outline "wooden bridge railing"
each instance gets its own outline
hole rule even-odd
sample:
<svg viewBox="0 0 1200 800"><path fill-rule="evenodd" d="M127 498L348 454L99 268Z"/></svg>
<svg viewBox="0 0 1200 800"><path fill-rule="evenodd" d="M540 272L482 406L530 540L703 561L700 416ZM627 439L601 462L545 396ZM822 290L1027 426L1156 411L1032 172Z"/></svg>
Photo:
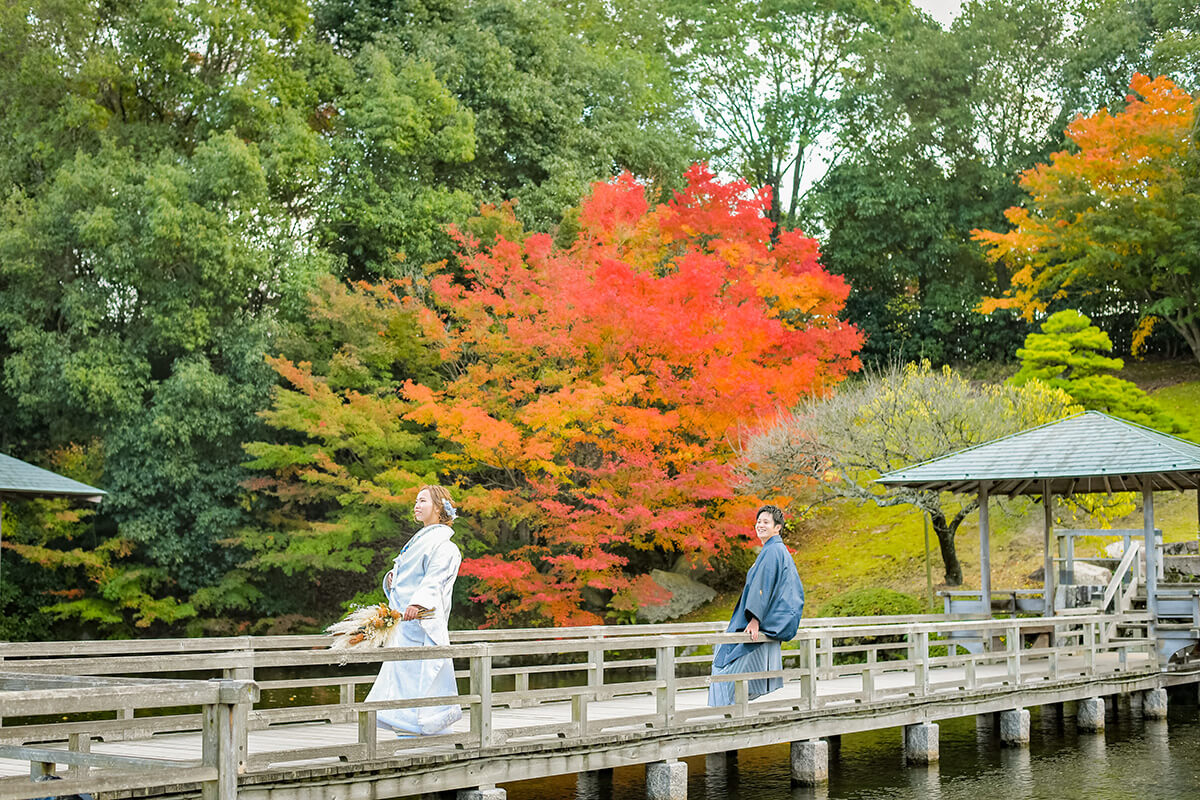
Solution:
<svg viewBox="0 0 1200 800"><path fill-rule="evenodd" d="M1128 669L1127 653L1143 653L1138 669L1155 669L1154 643L1147 638L1113 639L1109 635L1112 614L1048 619L925 621L806 625L783 650L783 670L712 678L736 683L734 705L709 709L695 690L708 686L712 646L746 639L744 635L715 632L710 625L541 630L536 633L495 632L492 641L455 642L446 647L331 652L325 637L268 637L245 639L23 644L0 645L4 668L30 673L72 672L99 675L181 675L252 680L262 691L262 702L248 696L228 707L232 746L240 771L259 772L278 764L316 759L359 761L418 755L427 749L451 746L458 750L566 746L614 737L652 736L720 719L794 714L847 704L858 706L898 700L1092 677ZM0 692L0 745L19 748L30 742L130 741L168 732L208 731L213 697L192 686L203 681L167 681L185 688L169 702L133 693L103 694L102 706L61 710L69 719L14 719L34 712L31 706L10 703ZM362 699L380 661L454 658L460 674L460 694L452 697L368 703ZM398 740L374 726L378 710L449 704L465 707L469 726L450 734ZM283 725L312 722L353 723L321 745L288 745L277 749L247 748L249 734ZM748 704L748 680L773 675L783 678L786 689ZM986 643L982 653L964 653L949 636L966 632ZM540 722L521 721L519 709L534 704L548 707ZM1123 628L1149 625L1148 616L1122 615ZM105 719L77 718L69 711L107 711ZM0 798L35 797L0 791ZM211 780L210 773L196 772L194 780Z"/></svg>
<svg viewBox="0 0 1200 800"><path fill-rule="evenodd" d="M0 672L0 711L11 717L26 717L18 726L33 735L15 739L6 737L0 747L0 758L29 763L29 778L0 777L0 798L16 800L49 796L70 796L85 792L144 790L179 784L200 784L202 800L232 800L236 793L236 779L240 766L232 722L236 708L247 707L259 698L257 687L246 681L192 681L63 676ZM92 735L74 726L60 727L46 720L64 717L113 713L133 704L140 709L162 709L182 704L200 707L195 724L202 734L199 759L180 760L91 753ZM69 768L65 780L55 775L55 764L67 764ZM65 733L67 748L43 746L60 740ZM31 741L42 746L26 746ZM43 781L54 780L53 787Z"/></svg>

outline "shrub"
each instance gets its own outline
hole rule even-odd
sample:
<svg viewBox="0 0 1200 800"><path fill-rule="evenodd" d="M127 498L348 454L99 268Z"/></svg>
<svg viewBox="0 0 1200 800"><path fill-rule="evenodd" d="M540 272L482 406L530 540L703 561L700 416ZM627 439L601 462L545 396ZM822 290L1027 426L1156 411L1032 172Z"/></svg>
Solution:
<svg viewBox="0 0 1200 800"><path fill-rule="evenodd" d="M920 614L927 611L923 602L914 596L884 588L861 588L838 595L820 608L817 617L841 617Z"/></svg>

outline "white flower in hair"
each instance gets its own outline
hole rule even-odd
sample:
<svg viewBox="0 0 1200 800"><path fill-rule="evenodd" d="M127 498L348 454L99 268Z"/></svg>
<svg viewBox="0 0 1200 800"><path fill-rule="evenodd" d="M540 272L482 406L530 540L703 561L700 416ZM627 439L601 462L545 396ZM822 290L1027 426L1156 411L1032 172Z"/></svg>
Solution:
<svg viewBox="0 0 1200 800"><path fill-rule="evenodd" d="M443 508L450 521L452 521L457 518L457 511L449 499L443 499Z"/></svg>

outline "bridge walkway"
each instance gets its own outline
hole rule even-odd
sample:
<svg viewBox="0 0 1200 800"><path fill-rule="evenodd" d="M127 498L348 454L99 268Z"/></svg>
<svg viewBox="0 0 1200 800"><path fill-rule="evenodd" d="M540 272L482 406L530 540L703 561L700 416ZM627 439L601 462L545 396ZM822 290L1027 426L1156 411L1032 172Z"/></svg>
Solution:
<svg viewBox="0 0 1200 800"><path fill-rule="evenodd" d="M347 789L346 797L400 797L440 789L460 789L635 763L650 763L753 746L1157 688L1200 679L1187 666L1161 665L1151 638L1112 638L1111 632L1150 628L1145 615L1081 615L1073 617L928 621L924 618L881 624L812 621L784 651L783 689L750 702L744 696L748 675L733 676L738 702L715 710L706 706L710 647L742 637L693 626L682 631L648 627L641 636L626 628L463 634L444 651L460 665L462 695L452 698L382 704L359 701L379 661L434 656L430 649L353 651L346 666L315 637L276 637L269 641L236 640L145 645L159 652L112 654L110 644L0 645L0 715L0 800L40 797L27 775L56 768L67 777L58 787L105 792L105 797L199 795L216 800L283 800L316 797L335 784ZM448 735L400 740L373 725L378 709L451 701L462 704L465 716ZM172 703L172 692L216 686L224 693L214 699L194 696ZM274 707L264 699L306 690L313 692L297 705ZM172 780L153 763L194 770L191 780ZM76 689L40 690L40 682L81 681ZM110 717L85 720L71 709ZM194 680L205 669L219 680Z"/></svg>

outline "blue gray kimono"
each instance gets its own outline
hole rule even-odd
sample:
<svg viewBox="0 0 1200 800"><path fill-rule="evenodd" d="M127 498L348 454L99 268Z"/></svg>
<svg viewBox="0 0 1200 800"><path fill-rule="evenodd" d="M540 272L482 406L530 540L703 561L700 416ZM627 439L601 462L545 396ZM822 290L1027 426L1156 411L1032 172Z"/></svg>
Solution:
<svg viewBox="0 0 1200 800"><path fill-rule="evenodd" d="M714 654L712 675L782 670L781 642L789 640L794 636L798 627L804 603L804 591L792 557L779 535L767 540L747 575L745 587L725 632L744 632L752 617L758 619L760 634L771 641L722 644ZM734 682L711 682L708 701L710 707L734 704ZM749 700L783 687L782 677L752 679L748 683Z"/></svg>

